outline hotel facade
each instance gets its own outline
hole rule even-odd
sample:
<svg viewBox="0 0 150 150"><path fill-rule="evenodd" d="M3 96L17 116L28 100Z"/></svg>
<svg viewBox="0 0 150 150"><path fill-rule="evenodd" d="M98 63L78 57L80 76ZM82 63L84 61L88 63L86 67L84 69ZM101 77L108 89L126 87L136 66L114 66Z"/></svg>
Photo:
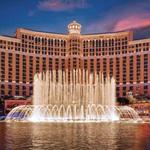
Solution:
<svg viewBox="0 0 150 150"><path fill-rule="evenodd" d="M33 93L33 81L35 73L41 72L45 72L47 70L52 70L79 69L83 69L87 70L89 74L91 73L96 73L100 71L104 74L105 78L108 75L113 76L116 80L116 91L117 97L127 96L128 93L131 92L135 95L145 95L150 96L150 39L133 40L133 33L129 31L101 34L81 34L81 25L74 21L68 25L68 34L61 34L42 32L36 31L20 28L16 30L16 34L12 37L4 36L0 36L0 96L31 96Z"/></svg>

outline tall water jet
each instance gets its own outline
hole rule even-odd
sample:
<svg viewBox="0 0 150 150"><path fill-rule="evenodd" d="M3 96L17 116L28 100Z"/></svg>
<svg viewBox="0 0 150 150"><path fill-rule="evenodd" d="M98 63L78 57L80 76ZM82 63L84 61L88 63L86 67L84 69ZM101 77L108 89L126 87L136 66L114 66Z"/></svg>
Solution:
<svg viewBox="0 0 150 150"><path fill-rule="evenodd" d="M114 78L110 78L109 76L104 79L102 73L96 74L91 74L89 75L86 70L76 70L68 71L70 70L64 71L60 70L56 71L55 70L51 71L47 71L46 73L40 73L35 75L34 80L34 86L33 105L49 105L47 104L56 105L62 105L62 104L66 106L73 104L80 105L84 105L82 106L87 107L88 104L93 104L98 105L98 104L111 106L115 106L115 82Z"/></svg>
<svg viewBox="0 0 150 150"><path fill-rule="evenodd" d="M131 108L127 107L115 107L115 89L116 87L114 78L111 78L108 76L104 79L103 75L100 71L98 74L92 73L94 74L89 74L87 70L78 70L64 70L66 71L58 70L48 71L45 73L40 73L35 75L34 79L34 83L33 106L21 106L13 109L7 116L6 120L16 120L39 121L111 121L118 120L121 118L127 118L131 119L132 118L137 119L138 117L137 113Z"/></svg>

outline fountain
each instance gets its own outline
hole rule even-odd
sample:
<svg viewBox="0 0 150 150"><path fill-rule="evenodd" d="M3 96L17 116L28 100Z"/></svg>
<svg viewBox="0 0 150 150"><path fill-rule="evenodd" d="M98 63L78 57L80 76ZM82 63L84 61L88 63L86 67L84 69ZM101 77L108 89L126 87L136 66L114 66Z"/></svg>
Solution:
<svg viewBox="0 0 150 150"><path fill-rule="evenodd" d="M87 70L78 70L64 70L66 71L58 70L48 71L45 73L40 73L35 75L34 80L34 88L33 101L33 105L19 106L15 108L7 115L6 120L25 121L33 121L37 122L46 121L55 122L55 121L59 122L72 121L76 122L79 121L89 122L94 121L114 121L128 119L134 119L138 120L139 118L138 114L130 107L126 106L115 106L115 89L116 87L114 78L110 78L108 75L104 80L103 74L99 72L98 74L89 74Z"/></svg>

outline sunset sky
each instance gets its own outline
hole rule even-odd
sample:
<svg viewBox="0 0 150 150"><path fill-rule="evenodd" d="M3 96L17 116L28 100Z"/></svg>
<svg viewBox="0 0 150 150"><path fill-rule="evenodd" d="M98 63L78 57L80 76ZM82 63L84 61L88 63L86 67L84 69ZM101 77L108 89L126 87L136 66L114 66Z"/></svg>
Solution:
<svg viewBox="0 0 150 150"><path fill-rule="evenodd" d="M82 25L82 33L99 33L112 32L126 30L133 30L135 33L135 38L145 38L150 37L150 0L1 0L0 7L0 16L1 20L0 25L0 35L14 35L16 28L22 27L23 28L27 28L35 30L53 32L63 33L67 33L66 27L71 21L75 20Z"/></svg>

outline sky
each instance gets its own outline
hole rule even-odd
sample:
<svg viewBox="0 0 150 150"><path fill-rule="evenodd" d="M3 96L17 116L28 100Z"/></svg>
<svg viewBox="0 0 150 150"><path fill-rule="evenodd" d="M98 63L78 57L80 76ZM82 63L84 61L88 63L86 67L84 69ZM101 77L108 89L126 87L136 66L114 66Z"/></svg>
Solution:
<svg viewBox="0 0 150 150"><path fill-rule="evenodd" d="M0 19L1 17L0 26L0 35L13 35L17 28L26 28L41 31L61 33L67 33L67 25L74 20L78 21L82 26L82 34L93 33L103 33L120 31L127 30L133 30L135 34L134 39L145 38L150 38L150 0L0 0Z"/></svg>

